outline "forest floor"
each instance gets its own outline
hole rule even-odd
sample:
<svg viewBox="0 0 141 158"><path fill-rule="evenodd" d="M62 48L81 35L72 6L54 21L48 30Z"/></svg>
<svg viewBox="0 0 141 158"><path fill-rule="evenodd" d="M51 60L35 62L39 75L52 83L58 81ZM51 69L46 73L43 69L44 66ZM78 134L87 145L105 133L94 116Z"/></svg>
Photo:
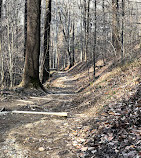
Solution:
<svg viewBox="0 0 141 158"><path fill-rule="evenodd" d="M141 56L139 58L123 66L114 66L111 61L107 66L102 66L101 62L97 62L97 70L96 74L97 78L95 82L92 81L92 77L93 71L91 67L89 67L89 71L86 63L80 63L76 65L70 70L66 72L55 72L46 87L48 87L48 93L46 94L39 90L29 90L19 91L1 90L0 101L0 109L4 108L5 111L17 110L28 111L62 112L67 112L69 113L68 117L63 117L39 115L24 114L0 113L0 158L50 158L97 158L139 158L141 155L140 149L141 139L140 140L141 132L140 122L141 96Z"/></svg>

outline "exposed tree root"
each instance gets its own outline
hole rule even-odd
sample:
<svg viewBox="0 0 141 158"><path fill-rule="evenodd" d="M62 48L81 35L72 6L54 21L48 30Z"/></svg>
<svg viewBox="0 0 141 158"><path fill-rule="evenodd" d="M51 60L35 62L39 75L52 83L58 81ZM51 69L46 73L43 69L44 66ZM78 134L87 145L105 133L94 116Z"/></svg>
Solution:
<svg viewBox="0 0 141 158"><path fill-rule="evenodd" d="M27 83L26 83L22 81L20 84L20 85L17 86L12 88L12 90L16 91L17 92L22 92L26 90L24 89L32 89L41 90L46 93L47 93L47 91L43 85L42 85L40 81L34 81L36 80L32 81L31 79L31 82Z"/></svg>

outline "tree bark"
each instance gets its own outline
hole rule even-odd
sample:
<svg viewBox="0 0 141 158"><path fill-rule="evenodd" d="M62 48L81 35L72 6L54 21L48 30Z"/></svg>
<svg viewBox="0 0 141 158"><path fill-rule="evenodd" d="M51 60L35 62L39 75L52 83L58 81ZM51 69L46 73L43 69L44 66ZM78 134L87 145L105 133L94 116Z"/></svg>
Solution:
<svg viewBox="0 0 141 158"><path fill-rule="evenodd" d="M95 77L96 73L96 52L97 38L97 1L95 0L95 5L94 3L95 7L95 11L94 15L95 19L95 24L94 37L94 42L93 55L93 66L94 70L93 77L95 82L96 76Z"/></svg>
<svg viewBox="0 0 141 158"><path fill-rule="evenodd" d="M85 52L84 57L85 62L87 59L87 5L86 0L84 0L83 4L84 2L84 17L83 21L84 25L84 41L85 45L84 50L85 48L84 54Z"/></svg>
<svg viewBox="0 0 141 158"><path fill-rule="evenodd" d="M105 35L106 37L105 31L106 33L105 24L105 0L103 0L102 6L103 14L103 43L102 41L103 45L103 55L102 53L103 64L106 65L106 60L105 62L106 54L106 39Z"/></svg>
<svg viewBox="0 0 141 158"><path fill-rule="evenodd" d="M3 0L0 0L0 57L1 61L0 59L1 63L1 68L2 66L1 73L1 78L0 85L4 84L3 83L4 77L3 64L3 55L1 51L2 45L2 33L1 28L2 30L1 25L2 27L1 22L1 18L2 8Z"/></svg>
<svg viewBox="0 0 141 158"><path fill-rule="evenodd" d="M119 10L119 0L112 0L112 6L113 14L112 12L113 17L112 26L112 43L116 51L116 55L119 55L120 53L121 48L120 44L120 40L119 33L120 32L119 29L120 29L119 26L119 14L118 16Z"/></svg>
<svg viewBox="0 0 141 158"><path fill-rule="evenodd" d="M73 42L73 48L72 52L73 50L72 56L73 54L72 61L72 66L74 66L75 60L75 45L74 47L75 43L75 28L74 19L73 21L73 38L72 36Z"/></svg>
<svg viewBox="0 0 141 158"><path fill-rule="evenodd" d="M39 64L40 46L40 12L41 0L27 0L27 34L26 41L27 39L26 46L25 57L25 61L24 72L22 81L21 86L24 87L33 87L37 88L37 87L41 86L41 84L39 78Z"/></svg>
<svg viewBox="0 0 141 158"><path fill-rule="evenodd" d="M0 19L1 21L1 16L2 4L3 0L0 0Z"/></svg>
<svg viewBox="0 0 141 158"><path fill-rule="evenodd" d="M27 0L25 0L25 9L24 22L24 34L25 38L24 49L24 58L26 53L26 48L27 34Z"/></svg>
<svg viewBox="0 0 141 158"><path fill-rule="evenodd" d="M43 75L42 79L42 83L45 83L49 78L50 71L49 64L50 66L49 61L49 52L50 36L50 30L51 14L51 0L46 0L46 12L45 21L45 25L44 40L44 59L43 66L43 70L42 75L43 73L42 77Z"/></svg>
<svg viewBox="0 0 141 158"><path fill-rule="evenodd" d="M121 40L122 45L121 52L121 59L123 65L124 63L124 23L125 9L125 2L126 1L122 0L122 27Z"/></svg>
<svg viewBox="0 0 141 158"><path fill-rule="evenodd" d="M84 30L85 36L85 61L89 60L88 59L88 55L89 55L88 51L89 37L88 39L89 35L89 31L90 27L89 29L90 21L90 4L91 0L86 1L88 0L84 0L83 4L84 2L84 21L83 19L84 23L84 28L85 32Z"/></svg>

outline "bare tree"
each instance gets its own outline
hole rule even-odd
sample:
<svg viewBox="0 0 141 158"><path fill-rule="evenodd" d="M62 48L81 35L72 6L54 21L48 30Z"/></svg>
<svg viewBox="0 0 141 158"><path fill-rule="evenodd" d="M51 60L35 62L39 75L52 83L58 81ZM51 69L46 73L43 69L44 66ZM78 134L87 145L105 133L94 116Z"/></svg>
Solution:
<svg viewBox="0 0 141 158"><path fill-rule="evenodd" d="M84 0L84 7L85 11L84 9L85 14L84 21L85 35L85 61L87 61L88 55L88 51L89 37L90 23L90 4L91 0L86 1L88 0Z"/></svg>
<svg viewBox="0 0 141 158"><path fill-rule="evenodd" d="M45 20L45 24L44 39L44 52L43 61L42 76L42 83L45 83L49 77L50 70L49 65L49 52L50 36L50 30L51 14L51 0L46 0L46 11Z"/></svg>
<svg viewBox="0 0 141 158"><path fill-rule="evenodd" d="M120 46L120 40L119 33L120 29L119 22L119 0L112 0L112 20L113 18L112 23L112 42L114 47L116 51L116 55L119 55L121 49Z"/></svg>
<svg viewBox="0 0 141 158"><path fill-rule="evenodd" d="M122 34L121 35L122 39L121 44L122 42L121 56L122 64L124 60L124 23L125 9L125 2L126 1L122 0Z"/></svg>
<svg viewBox="0 0 141 158"><path fill-rule="evenodd" d="M95 77L96 71L95 72L96 68L96 52L97 38L97 1L95 0L94 6L95 6L94 16L95 18L95 25L94 38L94 43L93 56L93 60L94 74L93 72L94 79L95 81Z"/></svg>
<svg viewBox="0 0 141 158"><path fill-rule="evenodd" d="M1 18L2 8L2 4L3 0L0 0L0 57L1 61L0 59L2 65L1 66L1 72L0 76L1 74L0 86L3 82L4 75L3 70L3 56L1 51L2 41L2 37L1 28L2 30L1 25Z"/></svg>
<svg viewBox="0 0 141 158"><path fill-rule="evenodd" d="M1 16L2 4L2 2L4 1L0 0L0 18L1 20Z"/></svg>
<svg viewBox="0 0 141 158"><path fill-rule="evenodd" d="M41 82L45 82L49 76L49 67L62 70L67 67L68 69L76 63L81 61L82 62L86 60L89 69L92 64L94 67L94 71L98 60L103 60L103 65L107 64L109 60L116 59L121 57L121 60L128 58L132 59L138 51L136 51L135 46L139 46L140 42L140 38L139 34L140 30L140 22L141 16L140 12L141 4L139 1L111 0L71 0L73 1L65 0L52 0L52 7L51 4L51 0L44 0L41 7L43 12L42 12L44 16L36 15L40 12L39 1L27 0L0 0L0 12L3 11L0 15L0 87L11 87L19 84L23 80L21 85L26 86L32 85L38 86ZM42 67L40 75L40 81L38 76L39 72L38 67ZM40 55L40 62L37 61ZM41 26L39 23L41 18ZM41 27L43 31L39 31ZM51 41L50 47L49 45L49 41ZM24 58L25 60L25 68L24 65ZM51 23L51 29L49 28ZM52 36L49 36L50 32ZM41 41L41 47L40 44L40 39ZM24 76L23 73L23 68L24 70ZM95 77L95 70L94 75Z"/></svg>
<svg viewBox="0 0 141 158"><path fill-rule="evenodd" d="M24 52L24 58L26 53L26 48L27 34L27 0L25 0L25 7L24 20L24 33L25 39Z"/></svg>
<svg viewBox="0 0 141 158"><path fill-rule="evenodd" d="M39 64L40 46L40 10L41 0L27 0L27 39L26 46L25 63L24 72L22 81L20 86L25 87L30 87L28 86L36 87L36 88L42 85L41 84L39 78Z"/></svg>
<svg viewBox="0 0 141 158"><path fill-rule="evenodd" d="M65 10L65 14L62 15L64 16L62 19L62 16L60 12L59 11L60 20L62 27L62 31L64 36L66 47L66 52L68 53L69 59L69 65L68 65L70 69L72 66L72 60L70 48L70 39L71 35L70 37L71 25L71 20L70 22L71 19L70 8L67 8L66 6ZM63 19L64 17L64 21L63 23ZM65 21L65 26L64 24Z"/></svg>

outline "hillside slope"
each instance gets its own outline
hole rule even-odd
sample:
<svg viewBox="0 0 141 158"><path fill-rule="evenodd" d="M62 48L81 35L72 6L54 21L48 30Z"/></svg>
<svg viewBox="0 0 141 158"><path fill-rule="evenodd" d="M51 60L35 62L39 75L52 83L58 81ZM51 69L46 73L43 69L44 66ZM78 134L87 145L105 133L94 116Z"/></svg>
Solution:
<svg viewBox="0 0 141 158"><path fill-rule="evenodd" d="M113 63L109 63L109 65L104 67L100 66L96 73L97 79L95 82L92 82L92 68L89 68L89 74L86 68L82 70L86 70L79 73L79 69L81 69L81 64L79 64L73 69L71 69L69 73L75 77L78 82L78 87L79 89L77 97L73 100L74 110L78 111L85 116L83 121L83 125L89 127L89 130L85 132L83 129L76 130L76 139L86 139L80 146L78 142L74 145L78 150L80 152L79 156L88 158L92 157L99 158L111 158L134 157L138 157L141 155L140 150L140 135L141 129L140 125L141 119L141 81L141 56L139 58L123 66L117 66L111 69ZM84 66L82 63L82 67Z"/></svg>

